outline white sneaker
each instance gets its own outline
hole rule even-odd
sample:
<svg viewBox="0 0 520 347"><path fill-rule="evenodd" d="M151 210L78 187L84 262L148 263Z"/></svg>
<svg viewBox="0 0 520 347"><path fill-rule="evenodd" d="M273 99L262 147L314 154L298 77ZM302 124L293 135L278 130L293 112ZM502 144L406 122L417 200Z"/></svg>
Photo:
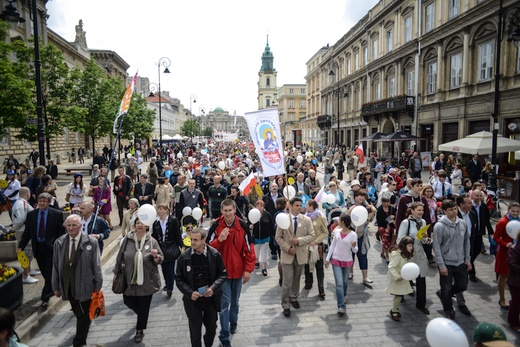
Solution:
<svg viewBox="0 0 520 347"><path fill-rule="evenodd" d="M29 275L32 276L34 276L41 275L41 271L35 270L31 270Z"/></svg>
<svg viewBox="0 0 520 347"><path fill-rule="evenodd" d="M34 284L38 282L39 280L34 278L30 276L27 276L29 277L23 279L23 283L26 284Z"/></svg>
<svg viewBox="0 0 520 347"><path fill-rule="evenodd" d="M367 284L369 284L373 283L373 281L367 277L368 278L363 279L363 282Z"/></svg>

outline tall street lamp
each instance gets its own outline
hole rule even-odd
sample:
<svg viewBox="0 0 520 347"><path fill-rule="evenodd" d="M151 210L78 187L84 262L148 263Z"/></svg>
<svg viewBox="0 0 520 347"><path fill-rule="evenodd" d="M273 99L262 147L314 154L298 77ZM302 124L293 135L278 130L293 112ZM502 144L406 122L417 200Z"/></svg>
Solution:
<svg viewBox="0 0 520 347"><path fill-rule="evenodd" d="M192 103L196 103L197 96L196 94L192 94L190 97L190 125L191 141L193 144L193 120L192 107Z"/></svg>
<svg viewBox="0 0 520 347"><path fill-rule="evenodd" d="M500 73L501 51L501 43L503 39L503 34L506 22L504 19L506 14L503 10L503 0L500 0L498 14L498 25L496 45L495 66L494 104L493 115L493 121L491 162L493 166L493 170L490 172L488 180L488 190L493 193L496 194L498 188L497 185L497 142L499 126L499 121L498 119L500 110L499 106L500 98ZM511 33L507 41L517 44L520 42L520 18L517 16L511 15L510 20L511 24L515 26L515 28ZM514 7L507 10L519 9L518 7Z"/></svg>
<svg viewBox="0 0 520 347"><path fill-rule="evenodd" d="M170 73L169 69L168 68L171 64L171 62L169 58L165 57L161 57L157 63L156 63L158 70L158 83L159 105L159 125L160 138L159 140L161 157L162 155L163 148L162 139L162 103L161 84L160 80L161 72L160 70L162 65L166 69L162 72L165 73Z"/></svg>
<svg viewBox="0 0 520 347"><path fill-rule="evenodd" d="M37 104L36 103L37 121L37 136L39 152L39 159L40 165L45 166L45 137L43 121L43 114L41 72L41 67L39 43L38 18L37 0L31 0L31 5L33 25L34 45L34 55L36 94ZM4 11L0 14L0 18L8 22L15 23L23 23L27 20L21 17L17 10L17 0L8 0L9 4L6 6Z"/></svg>
<svg viewBox="0 0 520 347"><path fill-rule="evenodd" d="M204 127L202 123L203 121L203 114L205 117L205 109L204 105L199 105L199 141L204 129Z"/></svg>
<svg viewBox="0 0 520 347"><path fill-rule="evenodd" d="M334 90L335 77L336 73L334 71L334 65L332 62L331 67L331 68L329 72L329 76L331 81L332 87L332 99L331 97L332 105L332 117L334 114L334 107L333 100L335 91L336 92L337 106L337 126L336 143L339 148L340 144L341 146L340 141L340 93L343 92L343 97L347 97L348 93L342 88L340 88L339 83L339 75L338 78L338 83L336 91L335 89ZM332 130L332 124L331 126L331 132Z"/></svg>

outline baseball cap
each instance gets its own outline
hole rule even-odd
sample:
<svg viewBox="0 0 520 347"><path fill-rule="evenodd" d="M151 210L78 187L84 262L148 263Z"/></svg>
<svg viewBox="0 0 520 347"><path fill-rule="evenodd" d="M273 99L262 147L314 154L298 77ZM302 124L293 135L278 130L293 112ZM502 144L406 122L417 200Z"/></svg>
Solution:
<svg viewBox="0 0 520 347"><path fill-rule="evenodd" d="M78 172L74 174L74 178L81 177L83 177L82 173L80 172Z"/></svg>
<svg viewBox="0 0 520 347"><path fill-rule="evenodd" d="M506 335L502 329L498 326L492 323L484 322L476 326L473 332L473 336L474 342L480 343L484 346L489 347L513 347L513 344L507 341Z"/></svg>
<svg viewBox="0 0 520 347"><path fill-rule="evenodd" d="M351 182L351 186L357 185L361 185L360 184L359 180L352 180Z"/></svg>
<svg viewBox="0 0 520 347"><path fill-rule="evenodd" d="M7 170L6 174L9 175L15 175L15 172L12 170Z"/></svg>

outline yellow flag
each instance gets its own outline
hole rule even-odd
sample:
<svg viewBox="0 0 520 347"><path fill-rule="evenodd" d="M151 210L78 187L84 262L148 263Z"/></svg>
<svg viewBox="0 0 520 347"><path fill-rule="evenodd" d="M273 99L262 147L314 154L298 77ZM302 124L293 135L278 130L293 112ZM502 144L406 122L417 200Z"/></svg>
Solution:
<svg viewBox="0 0 520 347"><path fill-rule="evenodd" d="M419 229L416 235L416 237L418 240L422 240L422 239L427 233L427 231L430 226L429 224L424 226Z"/></svg>

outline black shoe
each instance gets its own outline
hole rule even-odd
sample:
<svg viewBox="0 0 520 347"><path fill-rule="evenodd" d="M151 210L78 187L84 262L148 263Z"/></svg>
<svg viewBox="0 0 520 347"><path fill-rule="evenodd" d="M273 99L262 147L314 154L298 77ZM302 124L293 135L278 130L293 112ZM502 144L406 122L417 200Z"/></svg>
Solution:
<svg viewBox="0 0 520 347"><path fill-rule="evenodd" d="M282 287L282 278L280 278L279 281L279 286Z"/></svg>
<svg viewBox="0 0 520 347"><path fill-rule="evenodd" d="M445 313L445 317L451 320L455 320L455 313L453 312L451 313Z"/></svg>
<svg viewBox="0 0 520 347"><path fill-rule="evenodd" d="M238 324L236 323L234 324L230 324L230 332L231 334L235 334L238 330Z"/></svg>
<svg viewBox="0 0 520 347"><path fill-rule="evenodd" d="M471 316L471 313L466 305L460 305L458 306L460 311L464 314L468 316Z"/></svg>
<svg viewBox="0 0 520 347"><path fill-rule="evenodd" d="M300 307L300 305L298 301L292 301L291 304L295 309L299 309Z"/></svg>
<svg viewBox="0 0 520 347"><path fill-rule="evenodd" d="M172 291L170 290L167 291L167 296L170 297L172 296Z"/></svg>
<svg viewBox="0 0 520 347"><path fill-rule="evenodd" d="M40 307L45 310L48 308L49 304L49 303L48 301L44 301L42 302Z"/></svg>
<svg viewBox="0 0 520 347"><path fill-rule="evenodd" d="M136 330L135 337L135 343L139 343L142 342L144 335L144 334L143 330Z"/></svg>
<svg viewBox="0 0 520 347"><path fill-rule="evenodd" d="M508 311L509 309L509 305L503 305L499 302L501 301L499 299L498 303L501 309Z"/></svg>
<svg viewBox="0 0 520 347"><path fill-rule="evenodd" d="M323 300L324 300L326 295L324 295L326 294L322 292L320 293L319 294L319 298Z"/></svg>
<svg viewBox="0 0 520 347"><path fill-rule="evenodd" d="M262 275L265 276L267 276L267 270L265 269L262 270Z"/></svg>
<svg viewBox="0 0 520 347"><path fill-rule="evenodd" d="M306 284L304 287L304 289L309 290L312 288L312 285Z"/></svg>
<svg viewBox="0 0 520 347"><path fill-rule="evenodd" d="M165 286L163 289L163 291L167 291L167 287Z"/></svg>
<svg viewBox="0 0 520 347"><path fill-rule="evenodd" d="M271 256L272 260L277 260L278 258L276 254L274 254Z"/></svg>
<svg viewBox="0 0 520 347"><path fill-rule="evenodd" d="M430 311L426 308L421 308L417 307L417 309L427 315L431 314L430 313Z"/></svg>
<svg viewBox="0 0 520 347"><path fill-rule="evenodd" d="M259 263L255 263L255 269L259 269L260 264Z"/></svg>
<svg viewBox="0 0 520 347"><path fill-rule="evenodd" d="M283 310L283 314L286 318L287 317L291 316L291 312L289 308L287 308Z"/></svg>
<svg viewBox="0 0 520 347"><path fill-rule="evenodd" d="M478 282L478 281L475 275L470 275L469 278L470 281L474 282Z"/></svg>
<svg viewBox="0 0 520 347"><path fill-rule="evenodd" d="M231 345L230 341L223 341L223 342L221 341L219 346L222 347L231 347Z"/></svg>

